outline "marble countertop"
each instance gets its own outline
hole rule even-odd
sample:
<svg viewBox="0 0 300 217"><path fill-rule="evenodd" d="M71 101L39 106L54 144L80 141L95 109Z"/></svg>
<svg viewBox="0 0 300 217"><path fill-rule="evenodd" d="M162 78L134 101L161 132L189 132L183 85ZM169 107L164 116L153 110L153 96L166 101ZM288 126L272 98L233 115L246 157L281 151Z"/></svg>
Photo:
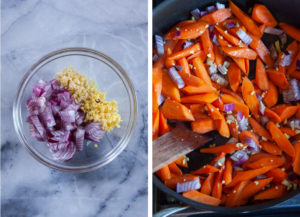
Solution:
<svg viewBox="0 0 300 217"><path fill-rule="evenodd" d="M1 56L2 61L1 88L2 95L1 102L1 132L2 136L1 145L2 157L1 204L2 216L55 217L70 216L74 217L119 216L147 216L147 72L147 1L131 0L84 0L10 0L2 2L1 10L2 16L1 39L2 43ZM112 162L104 167L95 171L81 174L66 173L50 169L33 159L19 141L14 130L12 118L12 106L17 86L23 75L36 60L48 53L58 49L74 46L87 47L101 51L116 60L130 76L136 89L139 106L138 120L134 134L126 149Z"/></svg>

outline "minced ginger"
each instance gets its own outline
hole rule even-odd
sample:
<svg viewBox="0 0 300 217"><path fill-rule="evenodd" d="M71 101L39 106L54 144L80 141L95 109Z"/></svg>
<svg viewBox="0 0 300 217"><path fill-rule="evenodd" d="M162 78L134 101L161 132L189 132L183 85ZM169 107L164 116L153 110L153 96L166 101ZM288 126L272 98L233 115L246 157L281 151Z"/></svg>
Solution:
<svg viewBox="0 0 300 217"><path fill-rule="evenodd" d="M69 67L58 73L57 74L57 79L63 87L71 92L72 96L76 102L81 104L81 109L86 113L84 122L100 122L104 131L111 131L115 127L120 127L119 122L120 124L121 118L117 106L117 102L114 100L110 101L106 101L106 93L99 91L97 86L93 80L88 80L87 75L82 75L74 70L70 65Z"/></svg>

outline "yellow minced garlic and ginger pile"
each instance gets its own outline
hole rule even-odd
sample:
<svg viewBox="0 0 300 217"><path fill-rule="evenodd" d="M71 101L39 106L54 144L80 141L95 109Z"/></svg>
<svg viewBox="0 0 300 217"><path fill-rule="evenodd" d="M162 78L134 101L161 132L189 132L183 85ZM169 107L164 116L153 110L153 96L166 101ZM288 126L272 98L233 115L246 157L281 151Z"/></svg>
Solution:
<svg viewBox="0 0 300 217"><path fill-rule="evenodd" d="M81 103L81 108L86 114L84 122L100 122L104 131L111 131L115 127L120 127L120 123L121 119L117 106L117 102L114 100L110 101L106 101L106 94L99 91L97 86L93 80L88 80L87 75L82 75L74 70L70 65L69 67L58 73L56 78L60 83L62 87L70 91L76 103Z"/></svg>

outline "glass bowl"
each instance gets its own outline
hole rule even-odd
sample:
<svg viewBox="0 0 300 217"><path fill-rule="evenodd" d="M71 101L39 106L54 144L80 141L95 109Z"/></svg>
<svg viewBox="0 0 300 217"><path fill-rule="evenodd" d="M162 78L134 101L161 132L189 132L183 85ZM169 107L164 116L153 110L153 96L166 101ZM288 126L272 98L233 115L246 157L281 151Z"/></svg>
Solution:
<svg viewBox="0 0 300 217"><path fill-rule="evenodd" d="M84 48L68 48L56 51L45 56L35 63L24 76L21 80L13 107L13 117L15 129L20 140L32 156L40 162L49 167L63 171L76 172L86 172L103 166L107 164L117 157L127 145L133 132L137 115L137 102L134 88L128 76L122 68L122 67L109 57L95 50ZM106 96L107 100L116 100L118 103L118 107L122 121L119 128L114 128L111 132L107 132L97 147L94 142L85 142L84 149L76 153L70 161L62 162L53 160L52 155L45 142L40 142L30 136L29 126L26 120L28 113L26 107L26 100L32 96L32 88L41 79L45 81L51 81L57 73L70 65L81 74L86 74L88 78L94 80L102 92L106 92Z"/></svg>

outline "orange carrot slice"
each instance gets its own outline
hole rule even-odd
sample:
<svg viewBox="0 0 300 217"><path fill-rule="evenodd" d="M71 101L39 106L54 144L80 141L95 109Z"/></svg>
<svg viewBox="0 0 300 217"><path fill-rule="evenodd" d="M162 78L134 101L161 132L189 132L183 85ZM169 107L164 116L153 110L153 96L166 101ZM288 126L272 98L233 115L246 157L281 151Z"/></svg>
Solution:
<svg viewBox="0 0 300 217"><path fill-rule="evenodd" d="M256 62L256 75L255 80L258 87L262 90L268 90L269 88L269 83L268 78L266 73L265 68L263 64L260 59L257 59Z"/></svg>
<svg viewBox="0 0 300 217"><path fill-rule="evenodd" d="M218 119L214 121L216 128L221 136L228 138L230 135L230 131L227 123L224 117L221 118L223 119Z"/></svg>
<svg viewBox="0 0 300 217"><path fill-rule="evenodd" d="M208 22L210 24L214 24L222 22L231 16L231 11L229 9L223 8L225 9L220 9L203 16L201 19L202 20Z"/></svg>
<svg viewBox="0 0 300 217"><path fill-rule="evenodd" d="M192 63L194 67L193 66L193 70L195 74L195 75L202 79L206 84L211 85L212 85L211 80L205 67L203 63L200 58L197 57L192 60Z"/></svg>
<svg viewBox="0 0 300 217"><path fill-rule="evenodd" d="M216 198L221 199L222 193L222 186L223 170L219 171L216 175L215 180L212 191L212 196Z"/></svg>
<svg viewBox="0 0 300 217"><path fill-rule="evenodd" d="M204 33L200 36L201 44L205 54L208 58L209 60L213 61L215 60L215 56L214 54L212 41L211 41L208 29L206 29Z"/></svg>
<svg viewBox="0 0 300 217"><path fill-rule="evenodd" d="M181 183L185 182L192 181L199 178L199 177L194 175L188 174L184 174L184 175L172 177L171 179L171 177L168 179L164 180L165 185L170 188L175 189L176 189L177 183Z"/></svg>
<svg viewBox="0 0 300 217"><path fill-rule="evenodd" d="M181 169L177 166L175 162L173 162L168 165L168 166L170 170L171 173L177 175L177 176L181 176L182 174L182 173Z"/></svg>
<svg viewBox="0 0 300 217"><path fill-rule="evenodd" d="M222 65L224 64L225 58L221 52L219 47L217 46L213 46L213 48L215 56L215 62L217 66Z"/></svg>
<svg viewBox="0 0 300 217"><path fill-rule="evenodd" d="M174 161L176 164L182 167L188 168L188 165L186 156L183 156Z"/></svg>
<svg viewBox="0 0 300 217"><path fill-rule="evenodd" d="M190 110L186 107L180 103L174 100L172 100L166 99L162 107L162 111L164 115L167 119L172 119L186 121L194 121L194 118Z"/></svg>
<svg viewBox="0 0 300 217"><path fill-rule="evenodd" d="M221 145L216 147L206 148L202 148L200 149L200 153L204 153L219 154L223 152L226 154L230 153L237 150L242 149L246 146L248 145L244 144L224 144L226 145Z"/></svg>
<svg viewBox="0 0 300 217"><path fill-rule="evenodd" d="M300 175L300 142L296 142L294 145L295 151L295 156L293 166L293 170L296 174Z"/></svg>
<svg viewBox="0 0 300 217"><path fill-rule="evenodd" d="M235 104L234 110L232 111L236 112L240 111L247 119L249 115L249 108L243 103L238 100L234 97L230 95L226 94L222 94L221 97L222 100L224 104L231 104L231 103Z"/></svg>
<svg viewBox="0 0 300 217"><path fill-rule="evenodd" d="M227 76L228 74L228 78L230 85L231 89L236 92L241 82L241 72L239 67L233 62L234 63L231 63L228 69Z"/></svg>
<svg viewBox="0 0 300 217"><path fill-rule="evenodd" d="M288 174L287 176L287 173L280 168L275 168L266 173L267 178L268 177L272 177L273 178L273 182L280 183L287 178Z"/></svg>
<svg viewBox="0 0 300 217"><path fill-rule="evenodd" d="M277 103L278 99L278 91L275 85L271 82L269 82L269 88L266 93L264 97L263 96L263 101L268 108L269 106L269 108L273 106Z"/></svg>
<svg viewBox="0 0 300 217"><path fill-rule="evenodd" d="M222 47L223 51L229 56L235 58L244 58L252 60L255 60L257 56L256 52L253 50L249 48L241 47Z"/></svg>
<svg viewBox="0 0 300 217"><path fill-rule="evenodd" d="M225 164L225 168L223 176L223 180L225 181L225 185L229 184L231 182L232 178L232 170L233 170L232 166L232 162L230 158L226 158Z"/></svg>
<svg viewBox="0 0 300 217"><path fill-rule="evenodd" d="M298 108L299 107L285 104L280 104L282 105L279 105L273 108L273 112L274 110L279 116L281 120L282 121L283 121L293 116L297 112Z"/></svg>
<svg viewBox="0 0 300 217"><path fill-rule="evenodd" d="M219 172L219 169L213 166L209 165L206 165L201 168L197 170L192 172L192 174L197 175L210 173L214 173Z"/></svg>
<svg viewBox="0 0 300 217"><path fill-rule="evenodd" d="M179 90L171 78L167 73L168 72L163 71L162 74L162 89L161 91L164 96L177 101L179 102L180 100L180 94Z"/></svg>
<svg viewBox="0 0 300 217"><path fill-rule="evenodd" d="M252 13L252 19L258 22L259 23L261 23L271 27L275 27L277 24L277 22L271 13L267 8L265 5L259 4L255 4Z"/></svg>
<svg viewBox="0 0 300 217"><path fill-rule="evenodd" d="M267 139L271 141L272 141L272 137L271 136L265 128L258 122L253 118L249 117L251 118L248 119L251 126L252 127L254 132L259 135L266 138Z"/></svg>
<svg viewBox="0 0 300 217"><path fill-rule="evenodd" d="M288 81L284 72L278 71L274 69L268 69L266 70L269 78L274 84L280 88L285 90L288 89L289 89L289 85Z"/></svg>
<svg viewBox="0 0 300 217"><path fill-rule="evenodd" d="M206 103L206 105L208 112L210 116L213 120L222 119L225 117L220 113L219 109L218 109L211 104L210 103Z"/></svg>
<svg viewBox="0 0 300 217"><path fill-rule="evenodd" d="M208 195L210 195L212 191L213 186L215 178L215 173L210 173L203 183L203 185L201 187L201 193Z"/></svg>
<svg viewBox="0 0 300 217"><path fill-rule="evenodd" d="M279 198L283 196L286 192L286 188L285 186L281 184L278 184L266 190L261 192L254 196L254 200L265 200Z"/></svg>
<svg viewBox="0 0 300 217"><path fill-rule="evenodd" d="M253 84L252 83L247 77L244 77L242 84L242 92L243 98L245 102L248 106L250 110L256 118L257 117L259 116L259 102L256 95Z"/></svg>
<svg viewBox="0 0 300 217"><path fill-rule="evenodd" d="M162 69L163 65L162 62L164 61L162 57L161 59L157 61L154 65L152 69L152 78L153 82L152 89L153 93L152 97L153 105L152 109L154 113L155 112L158 110L158 103L162 90L162 74L163 70Z"/></svg>
<svg viewBox="0 0 300 217"><path fill-rule="evenodd" d="M275 144L268 141L260 141L260 145L261 145L263 150L273 155L280 155L282 154L282 150L276 145Z"/></svg>
<svg viewBox="0 0 300 217"><path fill-rule="evenodd" d="M273 178L265 178L267 179L263 179L249 182L245 187L242 192L240 197L245 200L248 201L248 199L254 195L258 192L260 191L271 182Z"/></svg>
<svg viewBox="0 0 300 217"><path fill-rule="evenodd" d="M280 28L284 30L286 34L293 38L294 39L298 41L300 41L300 30L297 28L289 24L285 23L281 22L283 23L279 23Z"/></svg>
<svg viewBox="0 0 300 217"><path fill-rule="evenodd" d="M214 206L218 206L221 202L221 200L217 198L207 195L195 190L191 190L193 191L189 191L185 192L182 194L183 196L195 201L206 204Z"/></svg>
<svg viewBox="0 0 300 217"><path fill-rule="evenodd" d="M166 119L161 111L159 113L159 136L161 136L170 131L171 131L171 127L168 124Z"/></svg>
<svg viewBox="0 0 300 217"><path fill-rule="evenodd" d="M168 165L165 165L165 166L158 170L156 173L161 179L161 180L165 181L171 178L171 173L169 169Z"/></svg>
<svg viewBox="0 0 300 217"><path fill-rule="evenodd" d="M196 86L186 86L181 89L181 91L187 95L195 95L199 94L212 92L216 92L216 89L213 87L207 84L203 84L202 82L202 85ZM201 78L196 77L199 79Z"/></svg>
<svg viewBox="0 0 300 217"><path fill-rule="evenodd" d="M238 206L242 203L242 199L244 198L241 198L242 194L243 191L246 186L249 182L248 180L244 180L246 181L242 181L233 188L232 192L227 200L225 205L228 207Z"/></svg>
<svg viewBox="0 0 300 217"><path fill-rule="evenodd" d="M201 50L200 45L199 43L195 43L195 44L185 49L181 50L177 52L175 52L168 57L168 59L173 60L177 60L181 58L187 57Z"/></svg>
<svg viewBox="0 0 300 217"><path fill-rule="evenodd" d="M245 62L243 58L232 58L237 65L246 76L247 74L247 72Z"/></svg>
<svg viewBox="0 0 300 217"><path fill-rule="evenodd" d="M281 120L278 114L272 110L267 107L266 106L264 113L265 117L266 116L271 120L276 123L280 123L281 121Z"/></svg>
<svg viewBox="0 0 300 217"><path fill-rule="evenodd" d="M220 34L221 35L229 42L233 45L237 47L247 47L247 45L246 45L242 42L241 41L241 40L230 34L229 34L227 30L224 30L217 26L215 26L215 27Z"/></svg>
<svg viewBox="0 0 300 217"><path fill-rule="evenodd" d="M212 103L214 101L218 98L218 94L213 92L211 93L206 93L195 95L182 97L181 100L182 103Z"/></svg>
<svg viewBox="0 0 300 217"><path fill-rule="evenodd" d="M160 111L158 110L154 112L153 111L152 130L152 140L154 140L158 137L159 133L159 115Z"/></svg>
<svg viewBox="0 0 300 217"><path fill-rule="evenodd" d="M280 157L274 156L269 157L263 158L247 165L248 168L255 169L261 168L267 166L274 166L278 167L283 165L284 163L284 159Z"/></svg>
<svg viewBox="0 0 300 217"><path fill-rule="evenodd" d="M216 129L214 122L211 118L203 118L192 122L191 125L193 131L198 133L202 134L212 131Z"/></svg>

